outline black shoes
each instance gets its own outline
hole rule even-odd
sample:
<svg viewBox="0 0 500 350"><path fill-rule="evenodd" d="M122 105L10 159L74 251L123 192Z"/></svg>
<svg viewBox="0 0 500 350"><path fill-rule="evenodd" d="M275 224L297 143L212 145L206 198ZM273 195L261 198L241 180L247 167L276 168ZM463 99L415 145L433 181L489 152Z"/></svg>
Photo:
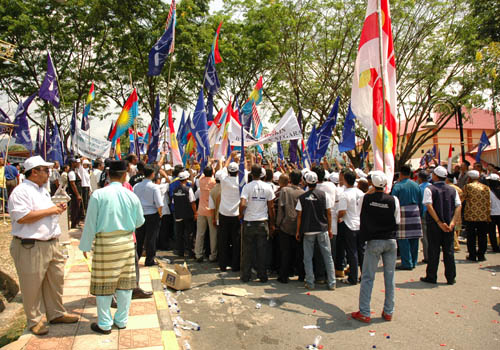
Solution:
<svg viewBox="0 0 500 350"><path fill-rule="evenodd" d="M153 292L147 292L140 288L134 288L132 295L132 299L144 299L151 298L153 294Z"/></svg>
<svg viewBox="0 0 500 350"><path fill-rule="evenodd" d="M96 322L92 323L90 327L94 332L107 335L111 333L111 330L104 330L100 328L97 324L98 323L94 323Z"/></svg>
<svg viewBox="0 0 500 350"><path fill-rule="evenodd" d="M447 284L450 285L454 285L456 282L456 280L454 279L450 281L447 281Z"/></svg>
<svg viewBox="0 0 500 350"><path fill-rule="evenodd" d="M477 260L478 261L480 262L488 260L483 256L482 257L478 257Z"/></svg>
<svg viewBox="0 0 500 350"><path fill-rule="evenodd" d="M466 260L476 262L476 257L472 257L469 255L467 255L466 258Z"/></svg>
<svg viewBox="0 0 500 350"><path fill-rule="evenodd" d="M438 283L434 280L429 279L431 278L425 277L421 277L420 280L421 281L427 283L434 284Z"/></svg>

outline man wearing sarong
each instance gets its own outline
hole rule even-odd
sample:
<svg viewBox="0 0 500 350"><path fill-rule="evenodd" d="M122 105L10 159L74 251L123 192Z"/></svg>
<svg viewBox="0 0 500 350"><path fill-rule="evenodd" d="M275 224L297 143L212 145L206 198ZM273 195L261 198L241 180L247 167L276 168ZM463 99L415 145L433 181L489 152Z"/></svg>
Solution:
<svg viewBox="0 0 500 350"><path fill-rule="evenodd" d="M399 229L397 233L397 240L401 256L401 264L395 267L399 270L411 270L415 268L418 262L418 252L419 240L422 236L422 229L420 212L420 208L422 204L422 193L418 184L410 179L411 173L411 169L409 165L403 165L400 170L400 181L393 186L392 194L399 199L401 211L401 219Z"/></svg>
<svg viewBox="0 0 500 350"><path fill-rule="evenodd" d="M132 192L122 186L126 179L127 173L127 161L111 161L109 171L110 185L94 192L89 203L85 224L79 247L87 258L87 252L91 250L92 244L95 240L92 264L90 293L96 296L98 323L91 323L91 329L96 332L104 334L110 334L113 324L120 329L126 328L128 315L133 290L136 286L135 263L135 249L133 235L133 231L144 224L143 210L139 198ZM113 321L110 310L113 294L116 294L117 308Z"/></svg>

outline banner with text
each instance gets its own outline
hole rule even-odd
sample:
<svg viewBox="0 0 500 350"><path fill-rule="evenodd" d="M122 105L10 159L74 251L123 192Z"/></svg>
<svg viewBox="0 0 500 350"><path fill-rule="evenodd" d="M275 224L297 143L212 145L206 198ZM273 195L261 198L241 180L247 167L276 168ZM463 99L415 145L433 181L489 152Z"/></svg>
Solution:
<svg viewBox="0 0 500 350"><path fill-rule="evenodd" d="M88 135L82 132L78 126L75 133L76 142L75 142L78 154L88 158L94 160L98 158L107 158L109 155L111 146L111 142L104 139L98 139L94 137Z"/></svg>

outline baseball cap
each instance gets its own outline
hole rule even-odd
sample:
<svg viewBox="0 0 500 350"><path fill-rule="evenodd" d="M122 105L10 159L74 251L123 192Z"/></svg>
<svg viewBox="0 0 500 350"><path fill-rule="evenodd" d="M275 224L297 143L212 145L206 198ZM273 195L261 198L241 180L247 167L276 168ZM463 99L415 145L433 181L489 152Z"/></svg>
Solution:
<svg viewBox="0 0 500 350"><path fill-rule="evenodd" d="M180 172L178 176L181 181L187 180L190 176L188 171L183 171L181 172Z"/></svg>
<svg viewBox="0 0 500 350"><path fill-rule="evenodd" d="M238 171L238 164L235 162L231 162L228 166L227 168L229 173L230 172L233 173Z"/></svg>
<svg viewBox="0 0 500 350"><path fill-rule="evenodd" d="M385 173L381 171L374 171L369 175L371 175L371 179L374 187L379 188L384 188L387 184L387 177Z"/></svg>
<svg viewBox="0 0 500 350"><path fill-rule="evenodd" d="M278 182L280 177L282 174L281 172L277 171L275 173L274 171L273 178L273 182Z"/></svg>
<svg viewBox="0 0 500 350"><path fill-rule="evenodd" d="M479 179L480 175L478 171L476 170L470 170L472 171L468 171L467 176L468 174L468 177L474 180L477 179Z"/></svg>
<svg viewBox="0 0 500 350"><path fill-rule="evenodd" d="M165 166L165 170L167 171L172 170L172 166L170 164L166 164Z"/></svg>
<svg viewBox="0 0 500 350"><path fill-rule="evenodd" d="M500 181L500 176L496 174L493 173L491 174L486 177L487 180Z"/></svg>
<svg viewBox="0 0 500 350"><path fill-rule="evenodd" d="M339 182L339 174L335 172L333 173L331 173L329 177L329 181L333 182L334 184L338 184Z"/></svg>
<svg viewBox="0 0 500 350"><path fill-rule="evenodd" d="M433 171L435 175L441 178L446 178L447 174L448 174L447 169L442 166L437 166Z"/></svg>
<svg viewBox="0 0 500 350"><path fill-rule="evenodd" d="M46 166L48 167L53 166L54 163L47 162L40 156L35 156L33 157L27 158L23 164L25 171L27 171L39 166Z"/></svg>
<svg viewBox="0 0 500 350"><path fill-rule="evenodd" d="M262 179L266 177L266 169L262 167L261 169L261 173L260 178Z"/></svg>
<svg viewBox="0 0 500 350"><path fill-rule="evenodd" d="M316 184L318 180L317 174L314 172L307 172L305 175L305 181L309 184Z"/></svg>
<svg viewBox="0 0 500 350"><path fill-rule="evenodd" d="M92 164L91 163L89 160L85 159L86 160L83 160L82 164L85 165L87 164L88 165Z"/></svg>
<svg viewBox="0 0 500 350"><path fill-rule="evenodd" d="M362 171L362 170L358 168L356 169L355 170L355 171L358 177L361 178L366 178L367 176L367 174Z"/></svg>

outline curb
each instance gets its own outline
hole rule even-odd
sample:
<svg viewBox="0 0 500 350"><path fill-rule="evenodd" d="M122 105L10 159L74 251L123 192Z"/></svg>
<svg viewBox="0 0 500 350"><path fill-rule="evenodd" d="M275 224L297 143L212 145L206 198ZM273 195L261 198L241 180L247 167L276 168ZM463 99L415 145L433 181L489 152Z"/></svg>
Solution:
<svg viewBox="0 0 500 350"><path fill-rule="evenodd" d="M164 350L180 350L176 335L175 335L169 309L164 292L157 266L154 266L149 268L151 283L159 321L161 333L162 342Z"/></svg>

